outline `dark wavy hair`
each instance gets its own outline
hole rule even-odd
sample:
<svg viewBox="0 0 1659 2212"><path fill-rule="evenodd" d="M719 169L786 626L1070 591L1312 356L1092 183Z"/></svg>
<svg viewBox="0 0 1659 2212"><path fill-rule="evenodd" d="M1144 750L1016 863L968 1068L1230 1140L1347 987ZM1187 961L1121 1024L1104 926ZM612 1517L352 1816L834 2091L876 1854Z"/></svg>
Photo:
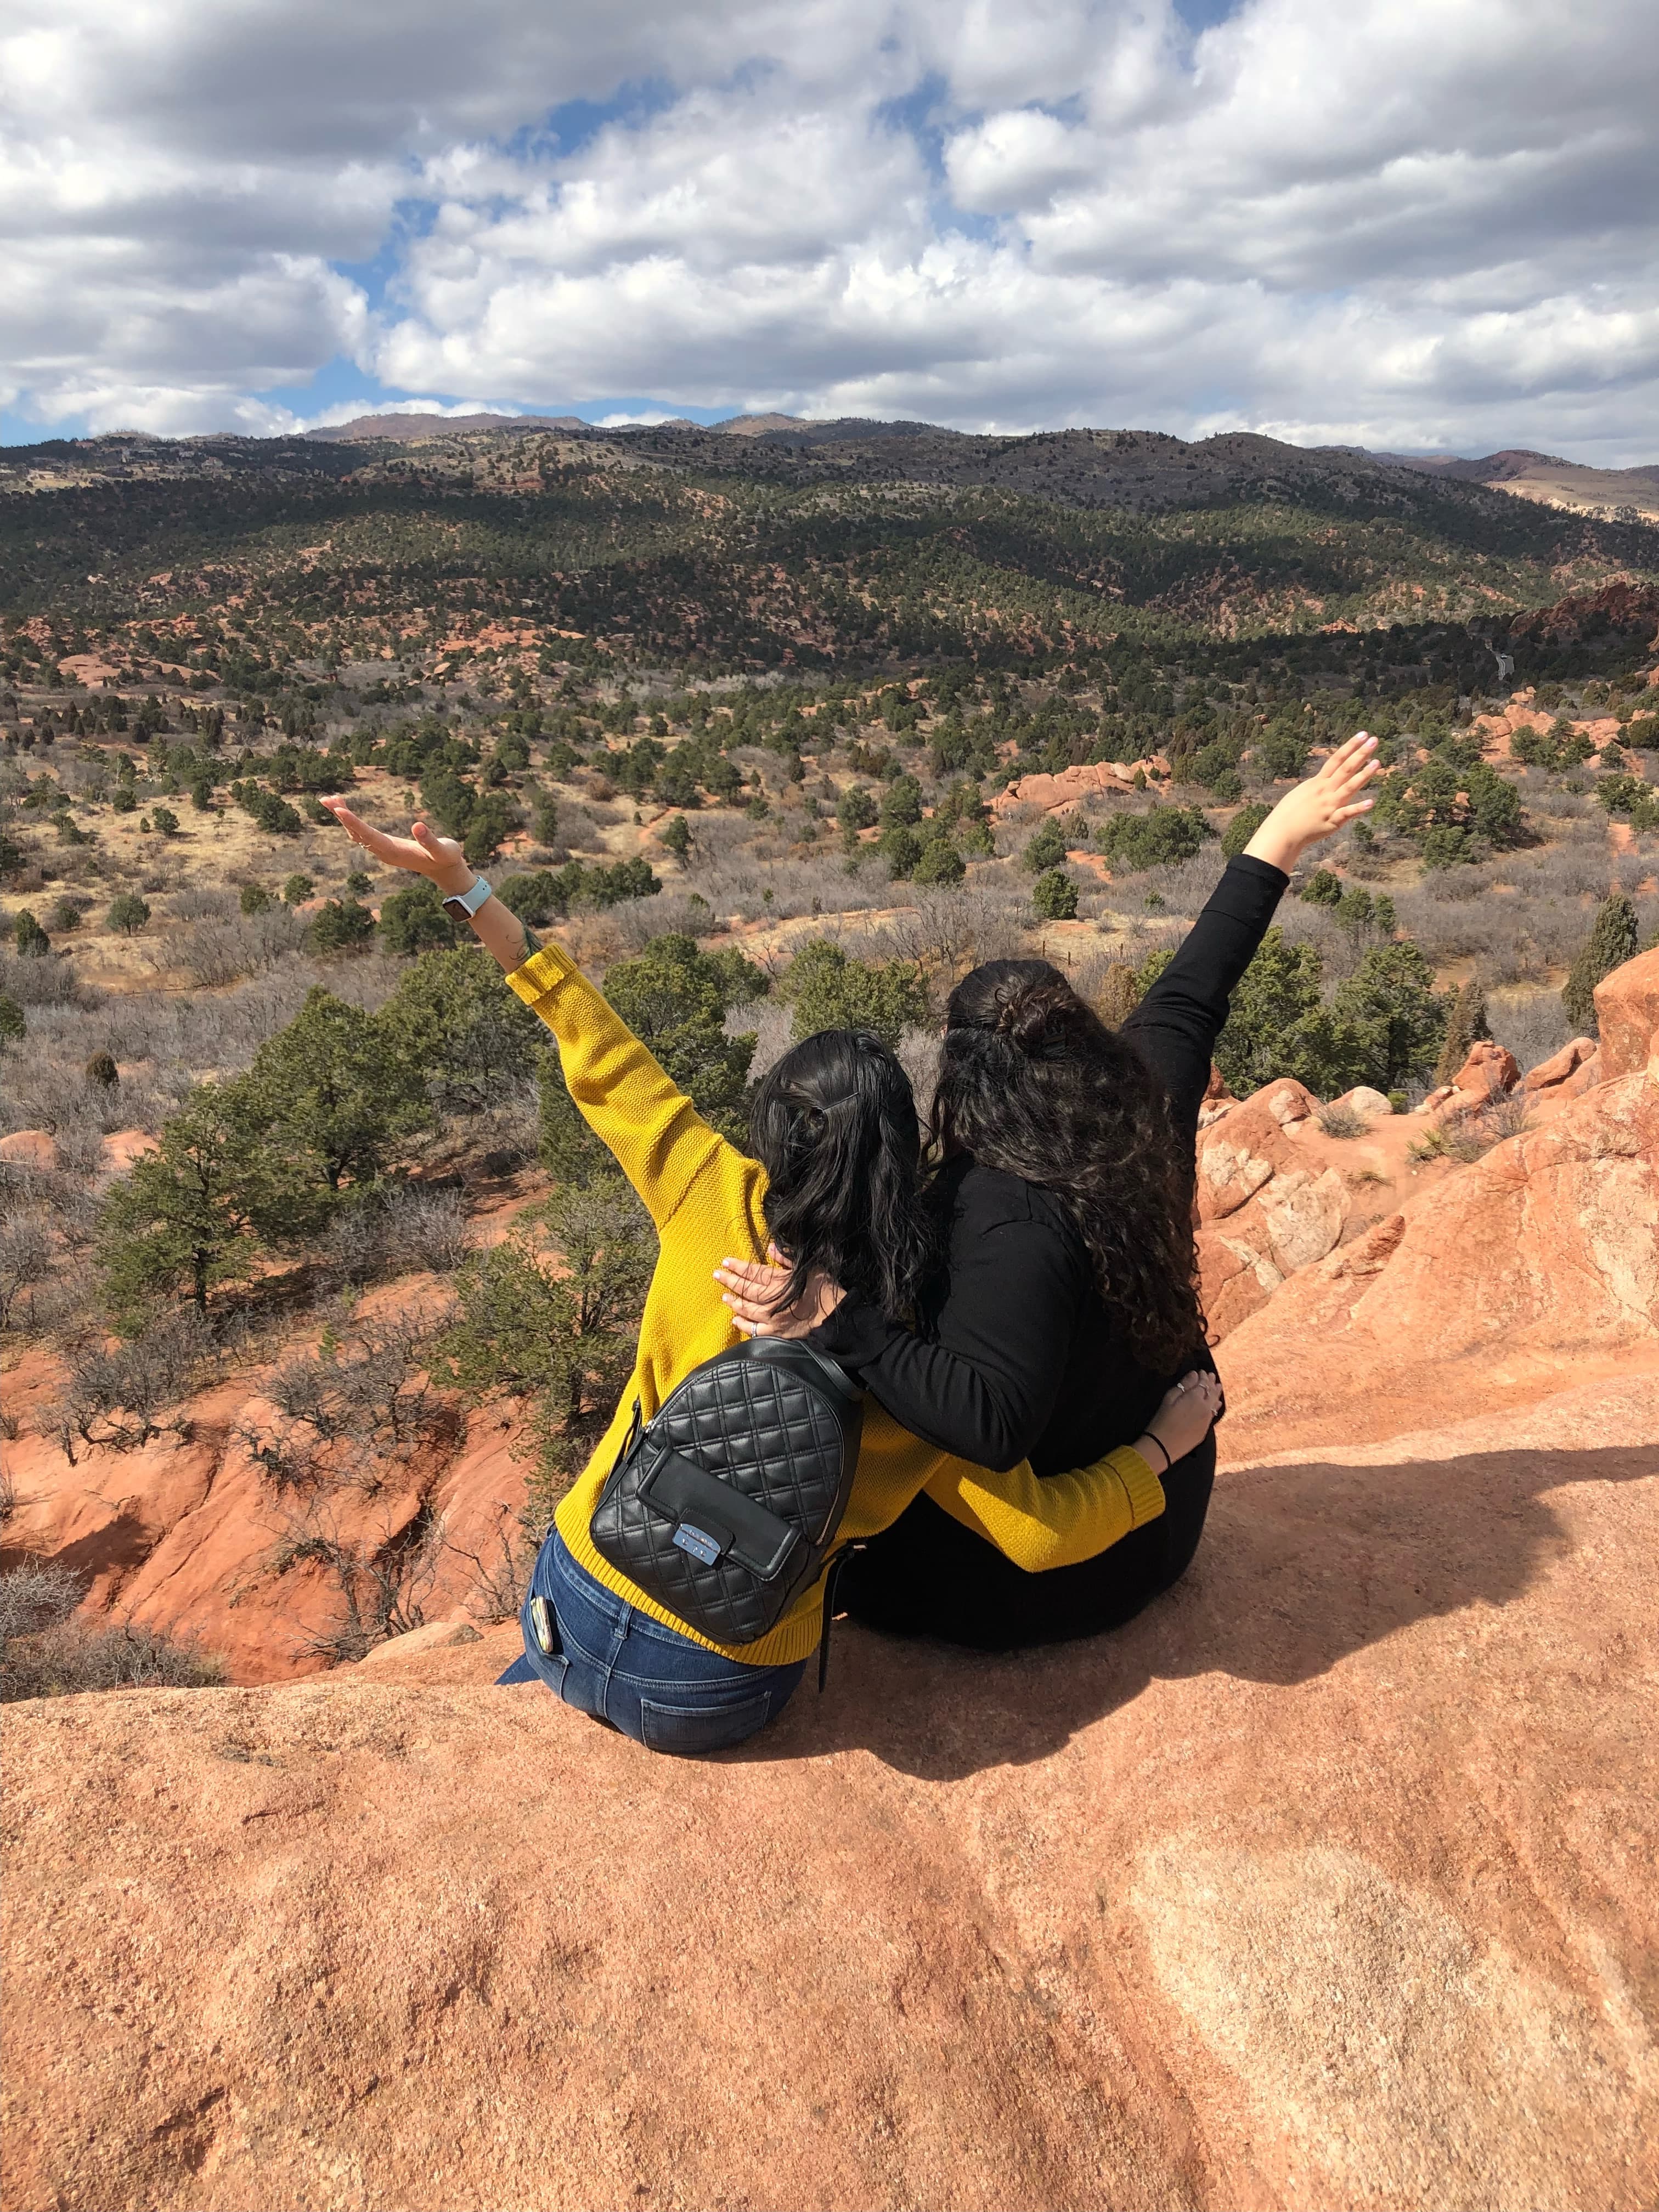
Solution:
<svg viewBox="0 0 1659 2212"><path fill-rule="evenodd" d="M899 1322L910 1319L939 1246L939 1230L922 1189L921 1132L910 1081L890 1048L864 1030L831 1030L816 1034L793 1048L769 1071L757 1087L750 1110L751 1147L769 1176L763 1208L769 1231L793 1270L785 1304L799 1297L815 1266Z"/></svg>
<svg viewBox="0 0 1659 2212"><path fill-rule="evenodd" d="M987 963L967 975L951 994L931 1128L939 1152L964 1149L981 1164L1050 1190L1073 1219L1091 1255L1101 1297L1142 1364L1163 1373L1189 1359L1204 1340L1191 1218L1192 1176L1176 1146L1164 1088L1131 1042L1105 1025L1052 964L1038 959Z"/></svg>

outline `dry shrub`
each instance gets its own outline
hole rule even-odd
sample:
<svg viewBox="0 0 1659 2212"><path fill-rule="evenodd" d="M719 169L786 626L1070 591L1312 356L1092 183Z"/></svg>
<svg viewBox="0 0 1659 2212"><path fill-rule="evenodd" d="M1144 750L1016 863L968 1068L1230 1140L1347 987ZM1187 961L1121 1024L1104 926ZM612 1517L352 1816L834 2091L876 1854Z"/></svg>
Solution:
<svg viewBox="0 0 1659 2212"><path fill-rule="evenodd" d="M1367 1118L1355 1109L1341 1103L1333 1103L1320 1109L1316 1117L1320 1127L1325 1135L1335 1139L1350 1140L1364 1137L1370 1127Z"/></svg>
<svg viewBox="0 0 1659 2212"><path fill-rule="evenodd" d="M793 1041L793 1012L789 1005L777 998L755 1000L731 1010L724 1022L726 1035L735 1036L753 1033L757 1041L749 1071L750 1082L758 1081L790 1048Z"/></svg>
<svg viewBox="0 0 1659 2212"><path fill-rule="evenodd" d="M33 1320L31 1311L38 1288L51 1277L57 1252L46 1213L38 1207L26 1206L0 1215L0 1329L30 1328Z"/></svg>
<svg viewBox="0 0 1659 2212"><path fill-rule="evenodd" d="M160 1433L187 1435L189 1425L181 1406L219 1356L210 1332L192 1308L164 1316L131 1342L94 1340L72 1354L62 1394L40 1417L40 1432L54 1437L72 1465L78 1463L76 1447L123 1453L141 1448Z"/></svg>
<svg viewBox="0 0 1659 2212"><path fill-rule="evenodd" d="M74 961L53 952L44 957L22 957L9 950L0 948L0 991L27 1009L62 1006L93 1007L100 1003L100 995L82 981Z"/></svg>
<svg viewBox="0 0 1659 2212"><path fill-rule="evenodd" d="M99 1624L76 1617L83 1592L80 1579L57 1562L28 1560L0 1576L0 1701L134 1687L194 1687L215 1686L225 1679L222 1663L190 1643L126 1620Z"/></svg>
<svg viewBox="0 0 1659 2212"><path fill-rule="evenodd" d="M905 904L867 929L843 927L838 931L826 930L858 958L914 960L921 965L939 1010L951 988L973 968L990 960L1022 957L1026 948L1028 899L1009 878L979 871L961 885L946 889L908 890Z"/></svg>
<svg viewBox="0 0 1659 2212"><path fill-rule="evenodd" d="M459 1427L453 1401L432 1390L425 1368L432 1334L447 1315L416 1312L365 1318L342 1308L329 1316L318 1350L297 1354L280 1366L264 1386L264 1396L275 1410L275 1419L243 1422L235 1432L276 1494L301 1491L312 1498L350 1490L372 1498L406 1481L410 1463L426 1445L453 1438Z"/></svg>
<svg viewBox="0 0 1659 2212"><path fill-rule="evenodd" d="M321 1260L326 1270L346 1283L360 1285L382 1277L412 1272L453 1273L467 1254L471 1240L463 1201L459 1192L428 1190L413 1186L393 1186L368 1193L360 1202L343 1207L330 1224L323 1242ZM530 1144L534 1145L533 1120Z"/></svg>
<svg viewBox="0 0 1659 2212"><path fill-rule="evenodd" d="M1489 1001L1489 1027L1493 1041L1510 1051L1524 1074L1550 1058L1570 1041L1571 1030L1558 991L1547 989Z"/></svg>
<svg viewBox="0 0 1659 2212"><path fill-rule="evenodd" d="M162 939L155 957L158 967L180 966L198 988L218 988L270 970L302 945L307 919L287 907L275 906L262 913L247 916L234 912L222 919L200 921L175 937Z"/></svg>
<svg viewBox="0 0 1659 2212"><path fill-rule="evenodd" d="M239 913L239 902L236 895L224 889L204 885L189 885L173 894L168 902L168 919L181 923L225 920Z"/></svg>

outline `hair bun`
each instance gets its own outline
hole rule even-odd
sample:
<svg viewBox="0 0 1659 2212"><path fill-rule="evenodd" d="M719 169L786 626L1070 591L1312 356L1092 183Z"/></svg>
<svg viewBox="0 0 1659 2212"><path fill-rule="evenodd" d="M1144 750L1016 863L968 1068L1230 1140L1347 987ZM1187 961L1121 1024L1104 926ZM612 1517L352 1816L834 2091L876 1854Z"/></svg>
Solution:
<svg viewBox="0 0 1659 2212"><path fill-rule="evenodd" d="M1038 1057L1064 1046L1079 1005L1070 986L1060 978L1046 978L1016 988L1000 1004L995 1025L997 1034L1006 1036L1027 1057Z"/></svg>

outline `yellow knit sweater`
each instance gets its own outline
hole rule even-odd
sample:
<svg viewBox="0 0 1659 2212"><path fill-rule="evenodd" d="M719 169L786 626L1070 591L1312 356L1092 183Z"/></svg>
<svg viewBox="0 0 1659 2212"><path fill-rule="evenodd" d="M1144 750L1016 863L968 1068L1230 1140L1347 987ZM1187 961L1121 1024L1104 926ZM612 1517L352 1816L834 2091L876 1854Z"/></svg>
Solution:
<svg viewBox="0 0 1659 2212"><path fill-rule="evenodd" d="M654 1601L603 1559L589 1540L591 1514L629 1428L635 1399L647 1422L693 1368L740 1340L713 1273L725 1255L763 1258L769 1241L762 1208L765 1172L713 1130L560 947L549 946L531 956L507 980L555 1036L570 1096L648 1209L661 1245L645 1304L634 1370L604 1439L556 1511L556 1525L569 1551L587 1571L637 1609L740 1662L763 1667L793 1663L815 1650L820 1632L823 1584L818 1580L763 1638L740 1647L717 1645ZM841 1537L866 1538L890 1526L921 1491L1027 1571L1057 1567L1093 1556L1165 1510L1162 1486L1146 1460L1126 1447L1084 1471L1038 1480L1026 1462L1004 1474L989 1472L939 1450L899 1426L872 1398L866 1400L858 1469Z"/></svg>

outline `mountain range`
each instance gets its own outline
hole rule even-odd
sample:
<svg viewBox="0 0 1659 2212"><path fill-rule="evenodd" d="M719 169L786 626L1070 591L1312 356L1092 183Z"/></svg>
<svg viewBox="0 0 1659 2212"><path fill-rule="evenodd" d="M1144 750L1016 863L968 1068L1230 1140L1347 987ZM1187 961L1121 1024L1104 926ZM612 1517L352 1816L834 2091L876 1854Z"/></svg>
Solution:
<svg viewBox="0 0 1659 2212"><path fill-rule="evenodd" d="M1121 452L1125 438L1153 454L1161 443L1181 447L1182 457L1234 460L1246 439L1253 459L1266 447L1328 457L1346 455L1443 479L1470 483L1568 511L1604 519L1659 520L1659 464L1607 471L1528 449L1505 448L1478 458L1345 447L1297 448L1246 434L1224 434L1192 444L1152 433L1075 430L1031 434L1019 440L976 435L923 422L862 418L804 418L777 412L739 415L704 427L684 418L635 426L597 426L569 414L554 416L483 412L447 417L417 412L365 416L303 434L309 439L336 443L414 442L488 433L567 432L586 436L615 436L617 429L742 437L769 445L813 449L897 439L914 445L945 442L1007 456L1012 447L1049 439L1109 441Z"/></svg>

